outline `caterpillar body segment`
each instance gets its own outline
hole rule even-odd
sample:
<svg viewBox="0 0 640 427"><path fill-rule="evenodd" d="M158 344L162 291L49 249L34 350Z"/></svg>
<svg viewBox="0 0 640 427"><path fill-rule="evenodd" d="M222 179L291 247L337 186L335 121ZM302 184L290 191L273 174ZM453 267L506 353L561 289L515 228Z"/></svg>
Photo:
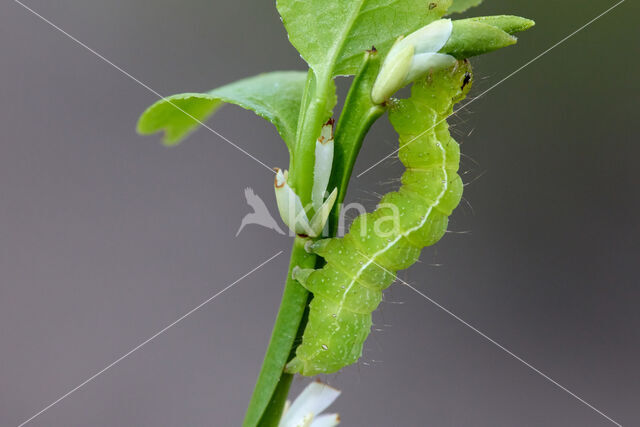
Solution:
<svg viewBox="0 0 640 427"><path fill-rule="evenodd" d="M392 101L389 115L391 123L399 135L399 158L406 167L399 190L385 195L375 211L356 218L345 237L320 240L310 245L312 251L325 259L327 265L317 270L295 270L294 277L313 294L308 321L301 343L294 358L287 366L287 371L309 376L324 373L331 373L357 361L361 357L363 344L370 332L372 323L371 315L382 300L382 291L394 282L397 271L409 267L418 260L422 248L436 243L445 233L450 215L461 199L463 184L457 173L460 159L459 146L449 133L446 118L452 114L454 104L464 98L470 87L471 68L467 61L457 61L453 66L433 72L413 85L409 99Z"/></svg>

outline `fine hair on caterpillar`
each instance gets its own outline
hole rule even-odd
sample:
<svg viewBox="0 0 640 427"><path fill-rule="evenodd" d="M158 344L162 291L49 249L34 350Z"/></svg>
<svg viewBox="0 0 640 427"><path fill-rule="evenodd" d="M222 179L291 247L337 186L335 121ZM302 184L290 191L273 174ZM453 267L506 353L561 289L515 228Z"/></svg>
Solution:
<svg viewBox="0 0 640 427"><path fill-rule="evenodd" d="M371 315L382 300L382 291L395 281L397 271L405 269L417 262L422 249L435 243L446 233L449 217L461 199L463 187L462 180L458 174L460 159L459 144L451 137L446 119L453 113L453 105L464 98L472 83L471 68L467 61L456 61L453 66L434 71L412 85L410 98L389 101L389 118L399 137L398 157L406 169L402 175L400 188L383 196L375 211L357 216L345 237L323 239L308 242L307 250L325 259L326 265L318 270L293 268L292 276L314 295L310 305L308 322L295 356L287 365L287 372L310 375L335 372L345 366L354 363L361 357L363 344L370 332L372 324Z"/></svg>

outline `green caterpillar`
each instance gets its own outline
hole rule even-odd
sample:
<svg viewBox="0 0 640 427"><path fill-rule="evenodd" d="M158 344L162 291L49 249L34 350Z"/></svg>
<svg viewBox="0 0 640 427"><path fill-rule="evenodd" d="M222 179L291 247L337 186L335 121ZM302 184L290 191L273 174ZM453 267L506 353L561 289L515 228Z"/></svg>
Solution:
<svg viewBox="0 0 640 427"><path fill-rule="evenodd" d="M446 118L452 114L454 105L465 97L471 85L471 69L468 61L462 60L450 67L433 72L413 85L408 99L390 101L389 118L399 137L399 158L406 167L399 190L385 195L375 211L358 217L344 237L320 240L310 245L309 250L326 259L326 265L320 269L296 269L293 276L313 294L307 326L295 356L287 365L286 371L309 376L324 373L332 373L358 360L362 353L363 344L370 332L372 313L382 300L382 291L394 282L397 271L409 267L417 261L422 248L436 243L446 231L449 216L462 198L463 185L458 173L460 153L458 144L450 135Z"/></svg>

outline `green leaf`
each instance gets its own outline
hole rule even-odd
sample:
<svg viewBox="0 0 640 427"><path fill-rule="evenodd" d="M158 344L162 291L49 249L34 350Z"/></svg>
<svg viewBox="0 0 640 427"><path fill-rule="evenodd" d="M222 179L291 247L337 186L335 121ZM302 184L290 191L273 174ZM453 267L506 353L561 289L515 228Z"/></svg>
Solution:
<svg viewBox="0 0 640 427"><path fill-rule="evenodd" d="M472 7L477 6L481 4L483 0L453 0L453 4L449 8L447 14L456 13L461 13Z"/></svg>
<svg viewBox="0 0 640 427"><path fill-rule="evenodd" d="M165 130L164 141L166 145L176 145L225 103L230 103L255 112L259 116L273 123L288 147L292 147L295 139L298 116L307 73L295 71L282 71L262 74L235 82L218 88L206 93L187 93L174 95L160 100L148 108L141 116L137 125L137 131L141 134L150 134Z"/></svg>
<svg viewBox="0 0 640 427"><path fill-rule="evenodd" d="M277 0L277 7L289 35L289 39L316 74L319 80L323 80L325 76L350 75L356 73L361 63L364 52L374 46L384 55L398 37L412 32L443 16L451 4L452 0L315 0Z"/></svg>
<svg viewBox="0 0 640 427"><path fill-rule="evenodd" d="M512 34L526 30L534 26L535 22L532 20L516 16L508 15L497 15L493 16L486 16L469 18L465 20L461 20L456 22L467 21L471 21L483 23L500 29L512 35Z"/></svg>
<svg viewBox="0 0 640 427"><path fill-rule="evenodd" d="M535 23L531 20L515 16L503 16L493 16L473 18L458 20L453 21L453 28L451 36L440 52L449 54L459 59L464 59L493 51L508 46L515 44L518 40L512 34L516 32L523 31L532 27Z"/></svg>

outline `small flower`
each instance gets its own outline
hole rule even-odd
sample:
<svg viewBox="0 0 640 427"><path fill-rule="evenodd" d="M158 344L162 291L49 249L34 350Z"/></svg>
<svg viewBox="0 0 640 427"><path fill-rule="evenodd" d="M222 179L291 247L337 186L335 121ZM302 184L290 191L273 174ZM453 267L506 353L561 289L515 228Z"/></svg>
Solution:
<svg viewBox="0 0 640 427"><path fill-rule="evenodd" d="M340 394L340 391L318 381L314 381L307 386L294 401L290 406L286 407L279 424L278 427L333 427L338 425L340 421L338 414L328 414L318 415L333 403Z"/></svg>
<svg viewBox="0 0 640 427"><path fill-rule="evenodd" d="M310 230L309 222L303 205L300 198L290 186L288 183L288 171L276 168L276 174L274 182L274 186L277 204L281 217L286 225L297 234L308 234Z"/></svg>
<svg viewBox="0 0 640 427"><path fill-rule="evenodd" d="M372 89L371 97L374 104L381 104L398 90L416 79L430 70L452 65L455 61L455 57L442 53L438 53L448 41L451 36L453 25L450 19L442 19L433 22L403 38L399 38L392 47L385 59Z"/></svg>
<svg viewBox="0 0 640 427"><path fill-rule="evenodd" d="M274 182L274 186L277 204L282 220L294 233L311 237L317 237L322 233L332 208L335 203L337 196L337 189L336 187L324 202L323 202L310 220L300 198L288 183L288 171L276 168L276 176Z"/></svg>
<svg viewBox="0 0 640 427"><path fill-rule="evenodd" d="M314 179L312 191L312 202L314 210L318 211L323 203L332 168L334 148L333 129L333 119L330 119L322 128L320 137L316 140L315 154L314 175Z"/></svg>

